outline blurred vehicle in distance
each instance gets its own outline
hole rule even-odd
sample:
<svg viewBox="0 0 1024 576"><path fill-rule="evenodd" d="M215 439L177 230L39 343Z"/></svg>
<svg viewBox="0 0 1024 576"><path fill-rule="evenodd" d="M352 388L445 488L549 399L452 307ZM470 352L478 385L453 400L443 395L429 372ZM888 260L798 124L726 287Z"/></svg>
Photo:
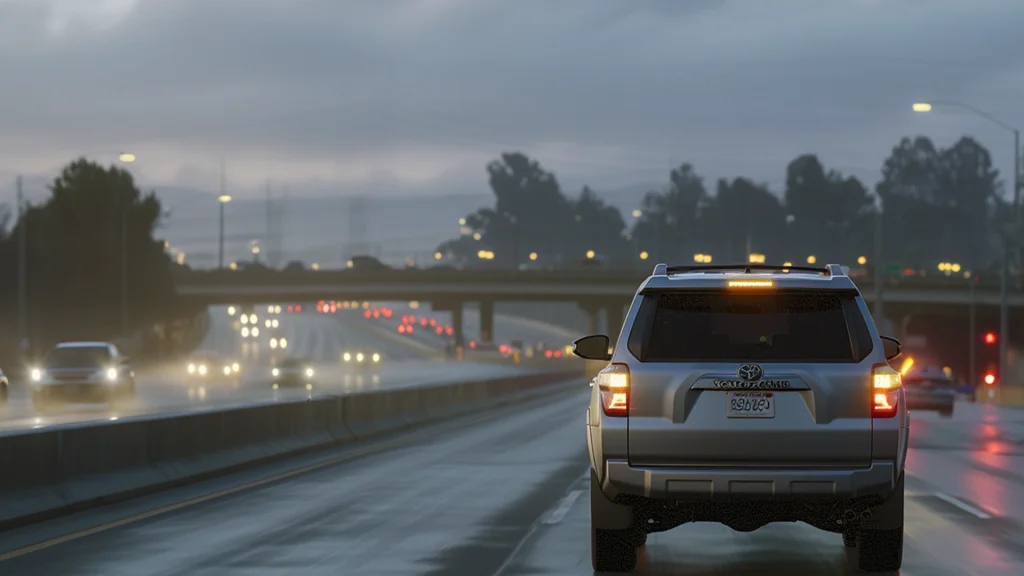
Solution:
<svg viewBox="0 0 1024 576"><path fill-rule="evenodd" d="M902 377L907 401L907 408L911 410L936 411L943 417L953 417L957 390L956 383L953 378L940 368L936 366L929 366L923 369L910 368Z"/></svg>
<svg viewBox="0 0 1024 576"><path fill-rule="evenodd" d="M353 367L365 370L379 368L382 360L382 356L379 352L371 351L345 351L342 355L342 360L345 366Z"/></svg>
<svg viewBox="0 0 1024 576"><path fill-rule="evenodd" d="M316 371L313 362L309 359L303 358L291 357L283 360L276 366L271 369L272 382L272 386L275 390L280 387L300 387L304 386L307 390L311 390L316 378Z"/></svg>
<svg viewBox="0 0 1024 576"><path fill-rule="evenodd" d="M127 356L123 355L114 344L107 342L67 342L56 345L46 356L40 365L30 369L31 393L33 404L37 409L44 409L64 403L113 403L132 399L135 395L135 383L134 372Z"/></svg>
<svg viewBox="0 0 1024 576"><path fill-rule="evenodd" d="M375 257L367 255L357 255L348 260L346 265L348 269L359 271L386 270L392 269Z"/></svg>
<svg viewBox="0 0 1024 576"><path fill-rule="evenodd" d="M199 351L191 355L187 363L186 370L189 378L206 380L237 381L240 376L240 364L237 360L225 357L215 352L209 351Z"/></svg>

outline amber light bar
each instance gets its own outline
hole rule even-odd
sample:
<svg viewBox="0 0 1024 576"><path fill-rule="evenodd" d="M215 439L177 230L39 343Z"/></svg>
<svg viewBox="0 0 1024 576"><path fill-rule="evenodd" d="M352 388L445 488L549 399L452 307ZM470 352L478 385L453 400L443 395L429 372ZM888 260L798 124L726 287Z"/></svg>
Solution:
<svg viewBox="0 0 1024 576"><path fill-rule="evenodd" d="M730 280L728 283L728 287L733 288L772 288L775 283L771 280Z"/></svg>

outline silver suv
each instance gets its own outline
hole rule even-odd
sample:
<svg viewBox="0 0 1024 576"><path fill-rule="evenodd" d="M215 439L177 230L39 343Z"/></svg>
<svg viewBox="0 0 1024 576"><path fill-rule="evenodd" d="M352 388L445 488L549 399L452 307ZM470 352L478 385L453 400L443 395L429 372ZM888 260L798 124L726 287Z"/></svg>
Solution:
<svg viewBox="0 0 1024 576"><path fill-rule="evenodd" d="M879 336L860 292L838 264L821 268L754 265L669 267L659 263L637 292L614 348L606 335L591 335L573 343L576 356L610 363L596 376L586 422L591 461L591 542L594 571L632 571L649 533L665 531L688 522L717 522L746 533L773 522L802 522L842 536L845 546L858 548L859 569L870 572L896 572L902 564L904 509L904 467L910 426L900 374L887 363L901 354L899 341Z"/></svg>

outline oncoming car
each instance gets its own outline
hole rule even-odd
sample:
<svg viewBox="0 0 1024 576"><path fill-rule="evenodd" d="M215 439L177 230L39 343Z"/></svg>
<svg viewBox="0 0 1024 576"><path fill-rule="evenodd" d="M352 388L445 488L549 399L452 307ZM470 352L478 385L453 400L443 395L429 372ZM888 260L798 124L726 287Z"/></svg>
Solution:
<svg viewBox="0 0 1024 576"><path fill-rule="evenodd" d="M40 409L56 404L68 402L83 403L114 403L132 399L135 395L135 385L134 372L127 357L121 354L115 344L104 342L70 342L59 344L48 353L41 365L30 369L32 403Z"/></svg>
<svg viewBox="0 0 1024 576"><path fill-rule="evenodd" d="M379 367L382 360L382 356L379 352L359 351L347 351L342 354L342 360L345 366L353 366L359 369L374 369Z"/></svg>
<svg viewBox="0 0 1024 576"><path fill-rule="evenodd" d="M192 355L188 360L186 370L188 377L192 379L209 380L221 380L236 381L240 376L241 367L238 361L228 358L212 352L199 352Z"/></svg>
<svg viewBox="0 0 1024 576"><path fill-rule="evenodd" d="M288 358L283 360L280 364L272 368L271 372L272 380L272 387L276 389L280 387L297 387L304 386L307 390L311 390L315 382L316 372L313 362L307 359L299 358Z"/></svg>
<svg viewBox="0 0 1024 576"><path fill-rule="evenodd" d="M774 522L801 522L841 535L846 547L857 547L859 569L869 572L896 572L902 564L904 512L904 469L910 424L900 374L887 363L901 353L899 341L879 336L861 294L838 264L820 268L755 265L670 267L660 263L636 293L614 347L607 336L593 335L575 341L576 356L608 363L595 377L586 421L591 460L591 545L595 571L632 571L649 533L665 531L689 522L716 522L745 533Z"/></svg>

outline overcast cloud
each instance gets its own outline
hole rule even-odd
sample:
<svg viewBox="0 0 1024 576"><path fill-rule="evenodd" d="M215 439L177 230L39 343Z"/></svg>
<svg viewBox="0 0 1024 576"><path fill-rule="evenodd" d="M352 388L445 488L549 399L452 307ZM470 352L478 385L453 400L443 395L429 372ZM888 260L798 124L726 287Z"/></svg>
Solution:
<svg viewBox="0 0 1024 576"><path fill-rule="evenodd" d="M1024 2L1015 0L241 0L0 0L0 175L51 170L79 152L102 158L127 149L139 154L138 171L147 182L215 186L220 157L226 157L232 181L251 186L268 179L293 182L292 190L301 193L303 181L336 182L347 192L364 188L419 194L486 186L482 165L503 150L522 148L570 183L589 182L599 188L664 180L673 164L688 160L709 177L747 175L768 182L780 182L785 162L802 152L818 152L827 164L869 179L898 137L921 133L947 144L964 133L974 134L992 149L1001 169L1010 176L1012 137L982 120L950 110L915 117L909 103L924 99L968 102L1024 127L1024 64L1020 55Z"/></svg>

